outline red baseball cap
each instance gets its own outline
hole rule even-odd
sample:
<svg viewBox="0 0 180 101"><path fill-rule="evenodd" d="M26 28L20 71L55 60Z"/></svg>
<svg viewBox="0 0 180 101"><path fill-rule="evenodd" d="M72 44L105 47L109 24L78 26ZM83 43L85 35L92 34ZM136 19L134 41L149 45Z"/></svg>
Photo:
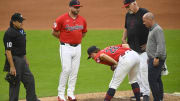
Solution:
<svg viewBox="0 0 180 101"><path fill-rule="evenodd" d="M70 7L74 6L75 7L81 7L83 6L79 4L81 3L77 0L71 0L69 4Z"/></svg>
<svg viewBox="0 0 180 101"><path fill-rule="evenodd" d="M128 6L133 2L137 0L124 0L124 3L123 8L127 7Z"/></svg>

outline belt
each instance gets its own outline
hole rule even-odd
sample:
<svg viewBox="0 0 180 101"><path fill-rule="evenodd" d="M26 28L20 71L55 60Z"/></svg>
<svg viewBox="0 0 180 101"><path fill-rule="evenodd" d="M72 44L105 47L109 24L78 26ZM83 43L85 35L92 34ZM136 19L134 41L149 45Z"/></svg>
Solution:
<svg viewBox="0 0 180 101"><path fill-rule="evenodd" d="M60 42L61 45L63 45L67 44L74 47L78 46L80 44L72 44Z"/></svg>

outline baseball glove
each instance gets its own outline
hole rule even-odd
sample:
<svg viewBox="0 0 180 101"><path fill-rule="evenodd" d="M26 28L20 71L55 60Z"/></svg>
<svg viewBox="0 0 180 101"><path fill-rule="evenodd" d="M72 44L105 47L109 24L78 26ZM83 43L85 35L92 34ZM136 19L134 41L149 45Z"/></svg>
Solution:
<svg viewBox="0 0 180 101"><path fill-rule="evenodd" d="M20 80L19 81L19 76L17 74L16 76L12 75L9 73L7 73L5 79L7 81L13 86L16 86Z"/></svg>

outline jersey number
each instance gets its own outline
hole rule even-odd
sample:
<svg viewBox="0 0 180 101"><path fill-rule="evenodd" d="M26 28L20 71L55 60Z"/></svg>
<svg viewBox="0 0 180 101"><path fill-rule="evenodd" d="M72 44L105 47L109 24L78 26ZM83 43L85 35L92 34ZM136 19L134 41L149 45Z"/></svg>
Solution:
<svg viewBox="0 0 180 101"><path fill-rule="evenodd" d="M7 48L12 47L12 42L7 42Z"/></svg>
<svg viewBox="0 0 180 101"><path fill-rule="evenodd" d="M107 53L109 50L110 53L114 53L120 48L118 47L113 46L109 47L106 51Z"/></svg>

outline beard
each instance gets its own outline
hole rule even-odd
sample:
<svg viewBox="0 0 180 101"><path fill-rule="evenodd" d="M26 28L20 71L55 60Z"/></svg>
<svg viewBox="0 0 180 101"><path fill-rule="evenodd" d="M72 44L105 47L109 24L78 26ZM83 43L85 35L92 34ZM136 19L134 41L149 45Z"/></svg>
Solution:
<svg viewBox="0 0 180 101"><path fill-rule="evenodd" d="M134 12L130 10L128 10L129 15L130 14L133 14Z"/></svg>
<svg viewBox="0 0 180 101"><path fill-rule="evenodd" d="M72 11L73 16L74 15L78 15L79 13L79 11Z"/></svg>

